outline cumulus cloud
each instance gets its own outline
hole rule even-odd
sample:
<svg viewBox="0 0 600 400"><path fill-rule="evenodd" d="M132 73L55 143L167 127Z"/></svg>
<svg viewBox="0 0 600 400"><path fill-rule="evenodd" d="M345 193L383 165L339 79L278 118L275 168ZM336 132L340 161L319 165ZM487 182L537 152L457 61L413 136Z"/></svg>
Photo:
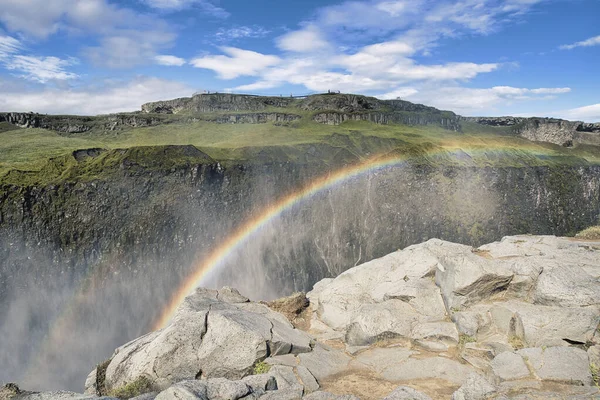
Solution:
<svg viewBox="0 0 600 400"><path fill-rule="evenodd" d="M562 50L571 50L580 47L587 47L596 46L600 45L600 35L598 36L592 37L586 40L567 45L563 45L559 47Z"/></svg>
<svg viewBox="0 0 600 400"><path fill-rule="evenodd" d="M209 55L195 58L190 62L194 67L212 70L216 72L219 77L223 79L233 79L242 76L256 76L269 67L280 63L281 59L277 56L267 55L252 51L231 47L222 47L221 51L227 55Z"/></svg>
<svg viewBox="0 0 600 400"><path fill-rule="evenodd" d="M84 49L84 53L97 65L112 67L130 67L150 62L160 50L172 45L176 37L171 28L163 21L153 16L145 15L128 8L118 6L105 0L21 0L3 2L0 11L0 20L9 31L18 33L30 39L44 39L58 31L80 34L90 34L97 38L97 44Z"/></svg>
<svg viewBox="0 0 600 400"><path fill-rule="evenodd" d="M171 55L158 55L160 56L155 56L155 62L160 65L169 66L182 66L186 64L186 60L182 58Z"/></svg>
<svg viewBox="0 0 600 400"><path fill-rule="evenodd" d="M480 115L484 112L488 112L498 106L526 100L546 99L553 95L571 92L571 88L522 88L506 86L499 86L488 88L468 88L456 85L454 86L444 86L440 87L436 86L426 85L403 96L399 96L408 100L427 104L443 109L451 110L464 115ZM393 93L385 93L377 97L386 98L392 98Z"/></svg>
<svg viewBox="0 0 600 400"><path fill-rule="evenodd" d="M30 91L14 88L3 89L0 95L0 109L5 110L27 112L32 111L41 113L60 114L67 114L76 113L82 115L92 115L139 110L142 103L186 96L190 96L195 90L180 82L146 77L140 77L128 82L104 82L99 89L97 85L74 89L47 88L41 91Z"/></svg>
<svg viewBox="0 0 600 400"><path fill-rule="evenodd" d="M153 60L158 50L170 47L175 39L175 35L170 33L151 31L142 32L136 31L123 31L102 38L99 42L98 46L89 46L82 51L92 63L98 66L105 66L111 68L127 68L147 63L149 61Z"/></svg>
<svg viewBox="0 0 600 400"><path fill-rule="evenodd" d="M575 120L579 120L587 122L600 122L600 103L571 109L556 113L561 117L566 119Z"/></svg>
<svg viewBox="0 0 600 400"><path fill-rule="evenodd" d="M492 62L477 63L468 61L428 63L418 56L429 54L442 38L459 36L463 34L486 34L512 19L527 12L536 4L544 0L367 0L359 1L353 0L320 8L312 19L301 23L300 28L277 38L276 45L285 52L279 59L262 62L274 56L252 52L253 58L259 62L243 62L243 58L214 54L209 54L194 61L195 67L214 70L221 79L232 79L244 75L257 77L256 81L232 88L235 91L258 91L272 89L285 84L300 85L311 91L339 90L349 92L382 93L392 98L422 93L422 88L434 85L461 89L461 84L483 74L487 74L512 64ZM475 95L490 98L492 103L503 97L537 98L565 93L565 88L540 88L533 92L519 89L499 87L472 92ZM520 93L503 93L503 90L518 90ZM483 98L481 104L488 103Z"/></svg>
<svg viewBox="0 0 600 400"><path fill-rule="evenodd" d="M323 37L322 34L316 26L309 26L301 30L292 32L291 32L279 38L277 43L279 48L286 51L302 53L316 51L328 48L329 46L327 42Z"/></svg>

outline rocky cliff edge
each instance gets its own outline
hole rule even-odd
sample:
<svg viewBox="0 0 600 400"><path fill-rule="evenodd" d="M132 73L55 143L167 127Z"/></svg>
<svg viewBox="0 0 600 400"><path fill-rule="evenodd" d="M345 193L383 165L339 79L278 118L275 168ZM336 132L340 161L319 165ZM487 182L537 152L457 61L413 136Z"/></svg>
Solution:
<svg viewBox="0 0 600 400"><path fill-rule="evenodd" d="M125 399L148 391L135 399L265 399L390 399L599 399L598 367L600 363L600 242L545 236L516 236L476 248L434 239L348 270L336 278L321 280L308 295L299 294L271 303L253 303L234 289L224 288L218 291L200 288L186 298L167 327L137 339L117 349L111 358L91 372L86 383L86 395L63 392L31 394L9 384L0 391L0 399L94 399L106 394Z"/></svg>

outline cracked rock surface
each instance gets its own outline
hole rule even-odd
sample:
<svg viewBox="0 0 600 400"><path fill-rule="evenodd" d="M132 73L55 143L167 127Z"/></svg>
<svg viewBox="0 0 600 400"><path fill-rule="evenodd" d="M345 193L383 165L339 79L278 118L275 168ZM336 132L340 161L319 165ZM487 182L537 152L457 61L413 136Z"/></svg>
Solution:
<svg viewBox="0 0 600 400"><path fill-rule="evenodd" d="M145 394L137 400L170 399L235 400L242 399L311 400L448 399L459 400L510 399L600 399L598 376L600 337L600 243L548 236L513 236L477 249L434 239L353 268L334 278L318 282L306 296L297 294L270 304L286 313L288 318L262 303L251 302L232 288L216 290L198 289L185 300L167 328L143 336L117 349L103 371L92 371L86 385L86 396L67 392L27 393L10 384L0 391L0 400L12 398L41 399L91 399L145 378L154 392ZM304 330L296 329L287 318L293 319ZM98 376L106 376L99 385Z"/></svg>

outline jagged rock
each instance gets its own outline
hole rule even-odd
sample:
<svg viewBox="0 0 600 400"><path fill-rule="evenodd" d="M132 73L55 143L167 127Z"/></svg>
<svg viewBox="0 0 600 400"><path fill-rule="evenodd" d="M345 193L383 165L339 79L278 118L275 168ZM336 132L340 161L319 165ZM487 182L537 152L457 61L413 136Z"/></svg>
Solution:
<svg viewBox="0 0 600 400"><path fill-rule="evenodd" d="M291 323L296 327L302 329L308 328L310 316L308 314L308 309L310 302L305 293L295 293L290 296L265 303L268 307L286 316Z"/></svg>
<svg viewBox="0 0 600 400"><path fill-rule="evenodd" d="M180 308L170 326L124 346L115 353L107 370L107 381L121 375L122 383L138 376L146 376L165 389L174 377L194 375L207 385L206 399L349 399L319 391L321 384L326 388L338 379L356 380L371 377L384 384L435 379L436 383L454 389L453 400L473 400L521 396L548 398L563 392L574 398L592 393L575 391L572 385L591 385L590 363L596 361L596 330L600 321L600 307L593 295L598 288L600 271L598 252L568 241L551 237L515 237L474 250L467 246L432 240L351 269L334 279L321 282L305 297L301 294L277 301L273 307L295 318L298 310L311 314L311 333L318 331L318 340L294 328L287 318L263 304L249 302L234 289L224 288L220 292L199 288ZM175 391L190 399L203 398L177 383L159 394L163 396ZM271 366L267 374L245 377L258 360ZM386 398L421 398L409 390L399 388ZM563 388L551 393L545 391L547 381ZM486 371L498 386L494 386L475 371ZM554 271L563 264L571 277ZM587 352L568 345L592 345ZM551 302L552 307L538 302ZM87 381L95 381L93 373ZM539 346L517 350L525 346Z"/></svg>
<svg viewBox="0 0 600 400"><path fill-rule="evenodd" d="M113 397L101 397L93 396L66 391L47 391L49 392L30 393L18 396L17 398L20 400L101 400L120 400Z"/></svg>
<svg viewBox="0 0 600 400"><path fill-rule="evenodd" d="M445 322L429 322L416 325L413 329L411 336L413 339L420 340L436 340L449 345L454 345L458 344L459 338L458 332L455 325L453 323Z"/></svg>
<svg viewBox="0 0 600 400"><path fill-rule="evenodd" d="M452 396L452 400L484 400L489 398L489 396L496 392L496 388L489 382L479 374L473 373L468 377L466 381Z"/></svg>
<svg viewBox="0 0 600 400"><path fill-rule="evenodd" d="M461 117L461 120L471 122L477 123L482 125L497 126L514 126L522 122L524 118L506 116L504 117Z"/></svg>
<svg viewBox="0 0 600 400"><path fill-rule="evenodd" d="M539 277L533 293L533 299L536 304L564 307L579 307L597 304L600 297L600 286L598 282L594 282L594 278L588 274L580 267L557 262L553 265L546 265Z"/></svg>
<svg viewBox="0 0 600 400"><path fill-rule="evenodd" d="M144 336L116 350L106 371L105 387L109 390L121 386L142 376L149 379L158 387L165 387L174 382L202 377L209 378L224 377L230 379L240 379L249 374L256 362L265 359L270 350L277 354L286 354L293 350L296 353L310 350L310 337L302 332L295 330L289 322L281 315L260 304L243 302L233 304L224 302L218 299L218 292L199 288L193 295L189 296L178 310L171 324L164 329ZM229 300L241 301L242 298L227 291Z"/></svg>
<svg viewBox="0 0 600 400"><path fill-rule="evenodd" d="M189 400L209 400L208 388L205 382L194 380L190 381L181 381L171 386L157 395L155 400L170 400L174 399Z"/></svg>
<svg viewBox="0 0 600 400"><path fill-rule="evenodd" d="M267 374L261 374L257 375L252 375L244 377L242 381L254 391L262 390L266 391L277 390L278 386L277 381L274 376Z"/></svg>
<svg viewBox="0 0 600 400"><path fill-rule="evenodd" d="M293 367L280 365L276 365L271 367L269 371L269 375L274 376L277 382L279 390L293 388L303 388L303 385L299 381Z"/></svg>
<svg viewBox="0 0 600 400"><path fill-rule="evenodd" d="M437 258L431 253L426 245L410 247L401 252L397 252L346 271L324 286L319 287L318 297L309 292L309 298L317 297L316 301L318 305L317 314L320 320L335 330L346 331L352 324L357 323L353 329L357 329L357 342L364 341L373 336L396 329L398 335L409 335L411 327L403 326L405 320L419 317L418 311L424 311L425 315L444 319L441 297L436 300L436 287L427 276L434 270L438 262ZM421 298L427 298L433 305L429 307L424 307ZM407 317L408 310L412 310L412 317ZM388 325L378 327L377 321ZM395 321L387 321L390 314ZM382 275L387 279L381 280Z"/></svg>
<svg viewBox="0 0 600 400"><path fill-rule="evenodd" d="M409 304L399 300L389 300L384 302L376 304L368 304L360 307L347 329L345 340L347 344L354 346L368 345L380 340L401 337L411 337L412 327L416 324L420 317Z"/></svg>
<svg viewBox="0 0 600 400"><path fill-rule="evenodd" d="M311 393L316 391L321 387L317 381L310 371L306 367L299 365L296 369L296 374L304 387L304 393Z"/></svg>
<svg viewBox="0 0 600 400"><path fill-rule="evenodd" d="M9 400L13 399L17 400L101 400L120 400L112 397L98 397L94 395L83 394L67 391L34 392L21 390L15 383L9 383L0 388L0 400Z"/></svg>
<svg viewBox="0 0 600 400"><path fill-rule="evenodd" d="M288 388L275 391L269 392L259 397L262 400L298 400L302 399L303 391L301 387L292 387Z"/></svg>
<svg viewBox="0 0 600 400"><path fill-rule="evenodd" d="M155 400L159 393L157 392L149 392L151 393L146 393L132 398L129 400Z"/></svg>
<svg viewBox="0 0 600 400"><path fill-rule="evenodd" d="M360 353L352 361L349 366L353 369L365 369L379 375L384 371L391 368L394 368L409 359L411 355L416 354L416 352L402 347L380 348L375 347Z"/></svg>
<svg viewBox="0 0 600 400"><path fill-rule="evenodd" d="M563 346L569 344L565 340L578 343L585 343L592 340L595 331L600 321L600 312L597 306L573 308L538 306L527 303L510 301L501 304L516 314L515 326L522 327L523 341L530 346ZM511 331L510 326L502 328L502 330ZM520 332L514 332L518 336Z"/></svg>
<svg viewBox="0 0 600 400"><path fill-rule="evenodd" d="M386 379L392 381L409 381L415 379L431 379L435 378L443 380L459 385L463 384L472 371L472 369L465 365L450 359L442 357L429 357L431 358L417 359L411 358L406 361L382 371L381 376Z"/></svg>
<svg viewBox="0 0 600 400"><path fill-rule="evenodd" d="M248 298L240 294L238 290L234 288L229 287L225 287L217 291L217 299L224 302L233 304L240 303L245 303L250 302Z"/></svg>
<svg viewBox="0 0 600 400"><path fill-rule="evenodd" d="M337 395L322 391L318 391L307 395L302 398L305 400L360 400L359 398L353 395Z"/></svg>
<svg viewBox="0 0 600 400"><path fill-rule="evenodd" d="M231 381L224 378L214 378L212 379L208 379L206 383L207 387L207 391L209 399L232 400L237 400L249 394L252 389L242 381Z"/></svg>
<svg viewBox="0 0 600 400"><path fill-rule="evenodd" d="M526 348L517 352L531 367L537 376L544 381L551 381L579 385L593 385L592 377L590 372L588 355L585 351L577 348L565 347L551 347L547 348Z"/></svg>
<svg viewBox="0 0 600 400"><path fill-rule="evenodd" d="M306 367L318 381L341 372L346 369L351 358L342 352L321 344L317 344L310 353L303 353L298 356L300 364Z"/></svg>
<svg viewBox="0 0 600 400"><path fill-rule="evenodd" d="M503 352L495 357L492 361L491 365L494 375L504 381L522 379L530 376L530 371L520 355L512 352Z"/></svg>
<svg viewBox="0 0 600 400"><path fill-rule="evenodd" d="M432 400L430 397L416 390L409 387L404 386L400 386L382 400Z"/></svg>
<svg viewBox="0 0 600 400"><path fill-rule="evenodd" d="M449 310L460 310L469 305L488 299L497 294L506 290L514 277L514 273L500 265L477 255L473 253L471 247L454 245L452 252L441 253L436 274L436 282L440 288L446 305ZM433 250L439 253L444 250L445 246Z"/></svg>

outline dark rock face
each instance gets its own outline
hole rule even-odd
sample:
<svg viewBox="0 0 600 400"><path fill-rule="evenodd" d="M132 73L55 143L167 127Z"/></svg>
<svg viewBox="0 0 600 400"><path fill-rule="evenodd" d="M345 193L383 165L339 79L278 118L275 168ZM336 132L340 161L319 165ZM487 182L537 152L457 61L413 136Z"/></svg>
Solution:
<svg viewBox="0 0 600 400"><path fill-rule="evenodd" d="M461 121L466 121L483 125L499 127L512 127L512 132L525 138L534 141L547 142L569 147L579 144L596 145L600 145L600 123L585 123L578 121L570 121L552 118L530 118L508 117L460 117Z"/></svg>
<svg viewBox="0 0 600 400"><path fill-rule="evenodd" d="M33 113L6 113L0 115L0 119L23 128L41 128L51 130L64 135L80 134L92 131L92 130L111 131L119 130L125 127L146 127L170 122L156 116L152 116L133 114L119 114L95 117L75 116L59 116L45 115Z"/></svg>
<svg viewBox="0 0 600 400"><path fill-rule="evenodd" d="M358 113L325 112L316 114L313 118L315 122L331 125L339 125L344 122L349 121L367 121L379 124L393 124L391 123L410 125L437 125L453 131L460 131L461 129L458 116L447 116L440 113L436 114L414 113L393 113L395 112L386 113L378 112Z"/></svg>
<svg viewBox="0 0 600 400"><path fill-rule="evenodd" d="M182 111L195 112L238 111L259 111L270 107L285 108L295 102L295 99L286 97L270 97L243 95L228 94L224 93L216 93L212 94L204 94L196 95L191 98L182 98L169 101L164 101L149 103L142 105L142 112L147 113L153 113L176 114Z"/></svg>
<svg viewBox="0 0 600 400"><path fill-rule="evenodd" d="M519 124L523 122L525 118L512 117L509 116L505 117L461 117L461 120L466 121L477 123L482 125L497 126L514 126Z"/></svg>
<svg viewBox="0 0 600 400"><path fill-rule="evenodd" d="M253 124L258 124L271 122L278 123L289 123L300 119L301 117L298 115L283 113L247 113L243 114L237 114L217 116L209 119L211 122L220 123L225 123L238 124L242 123Z"/></svg>
<svg viewBox="0 0 600 400"><path fill-rule="evenodd" d="M226 240L232 231L273 201L328 171L328 167L315 162L307 164L288 163L223 167L191 148L180 151L199 161L171 169L139 161L124 162L110 175L101 180L65 182L59 185L22 187L7 185L0 188L0 321L10 321L0 326L0 364L8 367L1 369L0 380L23 381L23 365L30 364L29 371L36 376L35 384L58 388L75 387L85 378L81 364L90 366L109 355L113 348L147 331L173 293L207 255ZM441 167L401 164L348 180L299 203L256 232L238 252L232 252L207 284L236 286L249 295L273 298L307 289L324 277L336 276L346 268L432 237L472 244L490 242L508 234L527 233L565 235L597 222L600 199L600 166L499 168ZM34 333L23 342L20 328ZM91 150L76 157L94 157L97 150ZM57 310L70 310L57 321ZM10 354L19 354L23 359L16 363ZM51 362L61 367L49 370L46 366ZM40 344L50 339L51 347Z"/></svg>
<svg viewBox="0 0 600 400"><path fill-rule="evenodd" d="M600 123L583 123L578 126L576 130L579 132L600 133Z"/></svg>

